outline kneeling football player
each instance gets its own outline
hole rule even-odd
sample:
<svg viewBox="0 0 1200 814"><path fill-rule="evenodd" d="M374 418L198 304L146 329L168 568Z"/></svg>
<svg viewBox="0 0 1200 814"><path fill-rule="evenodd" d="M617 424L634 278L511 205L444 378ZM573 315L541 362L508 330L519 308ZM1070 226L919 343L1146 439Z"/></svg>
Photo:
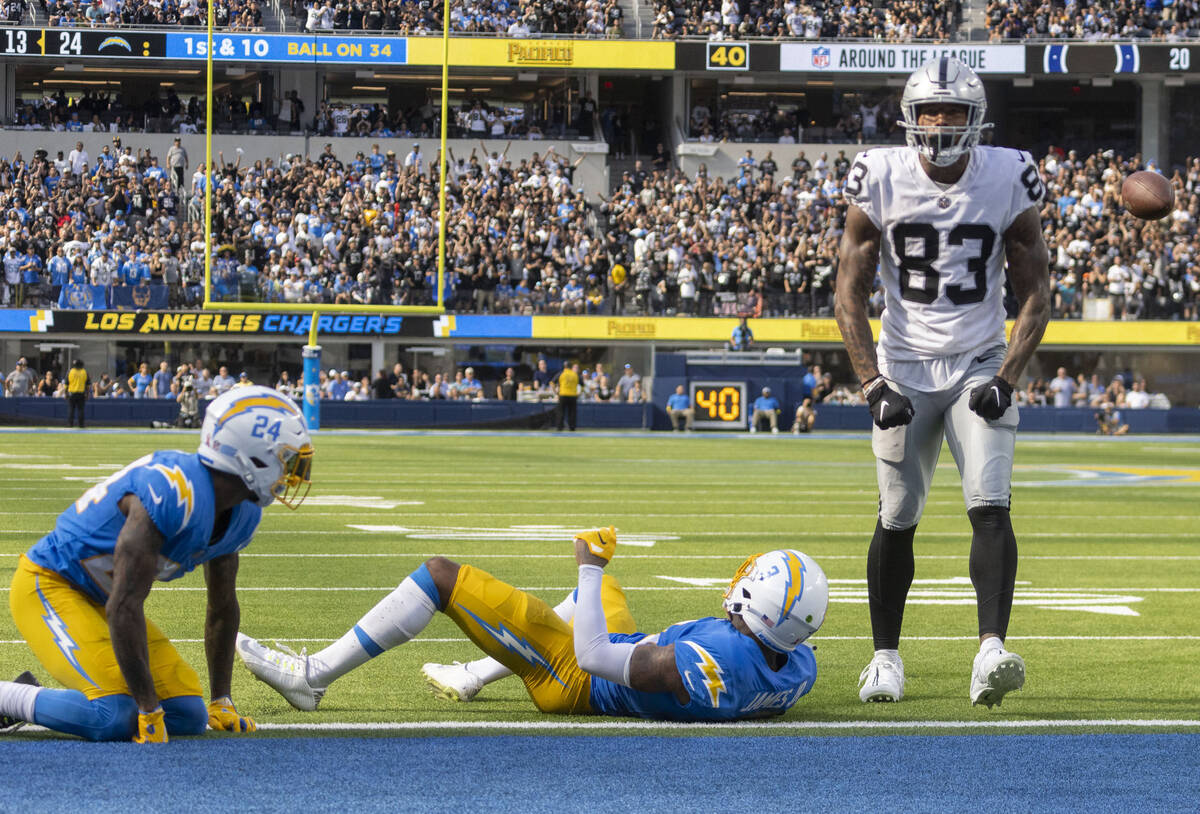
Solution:
<svg viewBox="0 0 1200 814"><path fill-rule="evenodd" d="M208 405L198 452L160 451L139 459L92 488L59 516L55 529L21 557L11 584L10 605L17 627L44 668L67 689L42 688L28 671L13 682L0 681L0 732L30 722L95 741L166 742L169 736L202 734L207 727L244 733L256 729L252 719L238 715L230 696L234 646L240 615L235 586L239 551L249 544L261 519L262 509L275 500L295 509L307 494L313 450L303 416L294 403L271 388L250 386L229 391ZM198 676L156 625L145 617L143 605L154 580L175 580L203 563L208 595L205 636L211 700L206 706Z"/></svg>

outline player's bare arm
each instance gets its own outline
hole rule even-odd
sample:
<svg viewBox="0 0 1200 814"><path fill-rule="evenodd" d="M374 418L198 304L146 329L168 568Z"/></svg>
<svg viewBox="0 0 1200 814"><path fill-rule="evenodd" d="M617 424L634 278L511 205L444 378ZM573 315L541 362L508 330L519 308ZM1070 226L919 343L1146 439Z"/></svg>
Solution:
<svg viewBox="0 0 1200 814"><path fill-rule="evenodd" d="M637 646L633 651L629 664L629 686L637 690L656 693L668 692L674 695L681 705L686 705L690 699L675 661L675 645L660 646L648 643ZM593 553L587 541L577 536L574 541L576 561L578 565L590 565L604 568L610 560Z"/></svg>
<svg viewBox="0 0 1200 814"><path fill-rule="evenodd" d="M112 589L106 604L106 614L116 659L133 698L144 713L153 710L160 705L149 664L144 603L156 574L158 554L164 541L139 498L127 493L118 504L126 519L114 548Z"/></svg>
<svg viewBox="0 0 1200 814"><path fill-rule="evenodd" d="M1005 250L1008 263L1007 277L1019 304L1019 310L1013 326L1007 357L998 375L1014 386L1042 338L1050 318L1051 300L1048 252L1042 232L1040 219L1036 207L1029 207L1016 218L1004 234Z"/></svg>
<svg viewBox="0 0 1200 814"><path fill-rule="evenodd" d="M854 370L862 383L879 375L875 344L869 321L868 303L874 282L878 263L881 233L859 207L851 205L848 210L840 250L834 308L834 314Z"/></svg>
<svg viewBox="0 0 1200 814"><path fill-rule="evenodd" d="M210 683L210 697L215 699L231 696L231 677L234 658L236 636L240 622L240 607L236 593L236 579L239 563L238 553L233 553L212 560L205 564L205 576L207 587L207 606L205 628L205 645Z"/></svg>
<svg viewBox="0 0 1200 814"><path fill-rule="evenodd" d="M655 693L671 693L681 705L687 705L690 699L677 666L675 658L675 645L660 646L651 644L643 644L634 649L630 669L630 684L632 688L641 691Z"/></svg>

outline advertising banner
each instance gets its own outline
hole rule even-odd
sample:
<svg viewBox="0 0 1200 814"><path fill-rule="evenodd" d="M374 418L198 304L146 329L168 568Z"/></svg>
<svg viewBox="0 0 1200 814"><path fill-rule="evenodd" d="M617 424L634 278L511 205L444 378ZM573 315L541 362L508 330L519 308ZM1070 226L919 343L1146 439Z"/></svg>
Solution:
<svg viewBox="0 0 1200 814"><path fill-rule="evenodd" d="M450 64L454 66L518 68L528 70L555 69L650 70L675 70L675 43L617 40L581 40L524 38L510 39L451 37L450 42ZM443 44L441 38L408 38L408 65L441 65L443 56Z"/></svg>
<svg viewBox="0 0 1200 814"><path fill-rule="evenodd" d="M1024 74L1026 67L1026 51L1024 45L914 44L834 43L807 43L784 43L780 45L780 70L825 73L853 73L908 74L929 60L945 56L954 56L980 74Z"/></svg>

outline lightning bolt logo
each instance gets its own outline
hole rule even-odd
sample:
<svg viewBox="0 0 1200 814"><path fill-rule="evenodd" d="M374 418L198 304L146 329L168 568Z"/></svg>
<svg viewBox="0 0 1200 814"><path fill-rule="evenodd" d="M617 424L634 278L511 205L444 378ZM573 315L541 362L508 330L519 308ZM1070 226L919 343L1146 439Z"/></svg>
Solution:
<svg viewBox="0 0 1200 814"><path fill-rule="evenodd" d="M232 419L253 408L263 408L273 410L281 413L299 416L300 412L290 401L282 397L269 394L248 396L234 401L216 422L214 429L219 429Z"/></svg>
<svg viewBox="0 0 1200 814"><path fill-rule="evenodd" d="M50 604L40 588L40 578L35 578L35 589L45 612L41 617L52 635L56 645L69 665L93 686L98 686L87 674L79 662L75 652L79 650L79 645L75 643L66 628L66 624Z"/></svg>
<svg viewBox="0 0 1200 814"><path fill-rule="evenodd" d="M689 641L685 642L695 651L699 658L697 666L704 677L704 687L708 691L710 705L714 708L720 708L720 695L727 690L723 677L723 671L712 656L704 649L695 643Z"/></svg>
<svg viewBox="0 0 1200 814"><path fill-rule="evenodd" d="M803 579L805 568L803 561L789 553L784 552L784 563L786 567L786 587L780 615L775 624L781 624L787 617L802 595L804 586Z"/></svg>
<svg viewBox="0 0 1200 814"><path fill-rule="evenodd" d="M178 466L168 467L163 464L155 464L149 468L160 472L168 481L176 493L178 505L185 508L185 515L180 528L186 527L190 519L194 505L194 495L191 483L183 472Z"/></svg>
<svg viewBox="0 0 1200 814"><path fill-rule="evenodd" d="M516 636L501 623L497 628L490 625L459 603L458 608L469 616L485 631L507 650L516 654L530 664L545 670L556 682L565 688L566 684L556 673L549 661L537 651L534 647L524 640Z"/></svg>

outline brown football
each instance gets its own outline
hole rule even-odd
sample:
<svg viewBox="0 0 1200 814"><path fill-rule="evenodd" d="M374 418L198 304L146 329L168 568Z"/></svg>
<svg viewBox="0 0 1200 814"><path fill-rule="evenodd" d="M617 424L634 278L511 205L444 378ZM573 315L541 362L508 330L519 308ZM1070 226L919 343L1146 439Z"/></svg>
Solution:
<svg viewBox="0 0 1200 814"><path fill-rule="evenodd" d="M1139 218L1149 220L1156 220L1168 216L1174 207L1174 191L1169 180L1158 173L1147 171L1137 171L1129 175L1122 184L1121 194L1124 206L1130 213Z"/></svg>

